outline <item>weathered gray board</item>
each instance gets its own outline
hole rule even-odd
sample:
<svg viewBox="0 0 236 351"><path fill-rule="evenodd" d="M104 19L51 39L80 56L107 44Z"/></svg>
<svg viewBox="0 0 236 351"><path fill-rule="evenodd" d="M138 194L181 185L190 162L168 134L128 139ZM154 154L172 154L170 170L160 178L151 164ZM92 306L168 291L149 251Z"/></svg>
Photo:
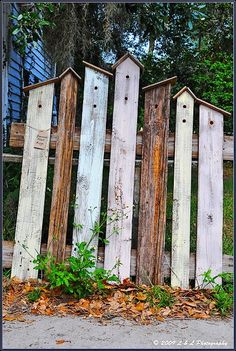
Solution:
<svg viewBox="0 0 236 351"><path fill-rule="evenodd" d="M129 55L125 59L120 61L116 68L115 90L113 120L110 163L110 168L108 192L108 213L113 219L118 216L117 221L113 222L108 222L106 229L106 237L110 242L105 248L105 256L104 265L105 269L113 269L113 272L118 275L121 280L130 276L131 245L132 231L133 197L134 178L136 147L136 137L137 121L138 103L139 85L140 67ZM114 267L118 261L121 265ZM118 231L114 234L114 229Z"/></svg>
<svg viewBox="0 0 236 351"><path fill-rule="evenodd" d="M15 241L11 277L15 276L20 279L37 278L38 271L34 269L34 265L32 261L40 251L45 194L48 160L53 98L54 88L54 83L30 90L29 97L25 138L20 189L18 210L15 237Z"/></svg>
<svg viewBox="0 0 236 351"><path fill-rule="evenodd" d="M212 277L222 272L222 246L223 224L223 156L222 152L223 146L223 114L203 105L199 106L199 138L198 189L198 211L197 234L196 269L196 286L203 284L203 278L201 275L209 269L212 269ZM216 282L221 283L221 279L219 277Z"/></svg>
<svg viewBox="0 0 236 351"><path fill-rule="evenodd" d="M76 201L74 221L72 255L76 255L76 243L84 241L89 242L93 233L92 233L95 223L99 221L101 202L102 183L106 129L106 123L109 79L108 75L89 67L85 67L85 80L81 130L79 159L77 177ZM95 236L90 244L95 247L94 255L97 256L98 236ZM79 223L83 227L78 227Z"/></svg>
<svg viewBox="0 0 236 351"><path fill-rule="evenodd" d="M192 137L193 123L194 99L190 93L186 89L177 99L176 126L175 143L174 174L173 206L172 227L172 236L171 283L172 287L177 286L188 289L189 287L189 268L190 246L190 230L191 196L191 179L192 157Z"/></svg>

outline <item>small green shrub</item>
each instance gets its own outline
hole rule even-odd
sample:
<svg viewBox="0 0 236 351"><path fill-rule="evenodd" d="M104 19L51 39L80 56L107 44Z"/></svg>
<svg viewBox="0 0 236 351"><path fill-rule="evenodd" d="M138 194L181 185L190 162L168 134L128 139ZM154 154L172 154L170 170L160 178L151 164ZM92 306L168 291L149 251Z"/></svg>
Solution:
<svg viewBox="0 0 236 351"><path fill-rule="evenodd" d="M148 300L151 306L152 305L153 306L154 305L160 308L163 307L170 307L172 306L174 302L174 298L171 293L170 293L163 288L165 287L154 285L148 293Z"/></svg>
<svg viewBox="0 0 236 351"><path fill-rule="evenodd" d="M27 297L30 302L34 302L38 300L39 299L41 295L41 291L39 287L38 289L37 286L35 289L27 294Z"/></svg>
<svg viewBox="0 0 236 351"><path fill-rule="evenodd" d="M94 254L94 247L89 247L87 242L76 243L76 255L69 258L62 263L57 263L54 257L48 253L46 256L38 255L36 259L33 261L36 265L34 268L38 270L44 271L44 276L49 281L51 289L59 287L67 294L72 294L77 298L82 298L95 293L100 292L105 289L106 282L120 282L117 276L111 273L112 270L106 270L102 268L96 268L96 260Z"/></svg>
<svg viewBox="0 0 236 351"><path fill-rule="evenodd" d="M208 271L203 273L202 276L204 277L203 282L205 288L209 284L213 286L212 293L212 295L216 302L216 306L219 310L222 316L226 316L227 315L232 311L233 305L233 275L230 273L222 273L212 277L210 268ZM216 279L219 277L223 278L222 279L222 285L216 283Z"/></svg>

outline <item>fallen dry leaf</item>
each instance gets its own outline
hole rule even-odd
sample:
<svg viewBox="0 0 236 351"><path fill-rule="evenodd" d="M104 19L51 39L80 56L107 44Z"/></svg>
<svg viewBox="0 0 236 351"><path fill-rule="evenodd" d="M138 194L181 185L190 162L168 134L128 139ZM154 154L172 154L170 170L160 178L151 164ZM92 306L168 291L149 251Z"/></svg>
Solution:
<svg viewBox="0 0 236 351"><path fill-rule="evenodd" d="M143 292L139 292L136 296L137 299L141 301L145 301L147 299L147 295L142 293Z"/></svg>
<svg viewBox="0 0 236 351"><path fill-rule="evenodd" d="M65 340L63 339L58 339L60 340L56 340L56 344L61 344L65 343Z"/></svg>
<svg viewBox="0 0 236 351"><path fill-rule="evenodd" d="M144 303L143 302L139 302L135 307L136 310L139 311L143 311L144 309Z"/></svg>

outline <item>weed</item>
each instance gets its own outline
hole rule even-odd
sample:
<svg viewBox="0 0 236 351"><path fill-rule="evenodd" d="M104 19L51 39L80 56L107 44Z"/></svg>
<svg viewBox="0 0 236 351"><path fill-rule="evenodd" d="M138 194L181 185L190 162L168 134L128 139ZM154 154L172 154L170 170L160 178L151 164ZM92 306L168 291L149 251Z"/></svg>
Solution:
<svg viewBox="0 0 236 351"><path fill-rule="evenodd" d="M148 293L148 300L151 306L155 306L154 305L160 308L163 307L170 307L172 306L174 302L174 298L171 293L170 293L164 289L164 287L156 285L154 285Z"/></svg>
<svg viewBox="0 0 236 351"><path fill-rule="evenodd" d="M87 245L90 243L82 242L76 244L76 255L69 258L62 263L57 263L54 257L49 254L48 252L46 256L38 255L37 257L33 262L36 264L35 269L44 271L45 278L49 281L51 289L52 288L60 287L66 294L72 294L77 298L82 298L95 293L100 292L104 289L107 282L119 282L119 279L115 275L111 273L115 266L110 270L106 270L102 268L96 268L96 260L94 254L94 248Z"/></svg>
<svg viewBox="0 0 236 351"><path fill-rule="evenodd" d="M4 268L3 271L3 276L9 279L10 279L11 273L11 269L9 268Z"/></svg>
<svg viewBox="0 0 236 351"><path fill-rule="evenodd" d="M205 287L210 284L213 287L212 291L212 295L216 302L216 306L219 310L222 316L226 316L227 315L232 311L233 305L233 277L231 273L222 273L212 277L210 268L208 271L203 273L202 276L204 277L203 282L204 286L202 287ZM222 278L222 285L215 282L218 277Z"/></svg>
<svg viewBox="0 0 236 351"><path fill-rule="evenodd" d="M34 288L35 289L27 294L28 299L30 302L34 302L38 300L39 299L41 295L41 291L40 288L36 288L38 287Z"/></svg>

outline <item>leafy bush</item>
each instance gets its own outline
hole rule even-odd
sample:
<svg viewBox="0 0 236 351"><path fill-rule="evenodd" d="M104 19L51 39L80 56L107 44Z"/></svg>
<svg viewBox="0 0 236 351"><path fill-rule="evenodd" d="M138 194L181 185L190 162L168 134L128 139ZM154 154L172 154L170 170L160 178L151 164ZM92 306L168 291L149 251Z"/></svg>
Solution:
<svg viewBox="0 0 236 351"><path fill-rule="evenodd" d="M100 292L104 289L107 282L120 282L117 276L111 273L112 270L106 270L102 268L96 268L96 259L94 255L94 247L90 248L86 242L76 243L76 255L69 258L62 263L57 263L54 257L49 254L48 252L46 256L38 255L33 262L37 265L33 268L44 272L44 276L49 281L51 289L59 287L67 294L72 294L79 299L95 293Z"/></svg>
<svg viewBox="0 0 236 351"><path fill-rule="evenodd" d="M216 302L216 306L219 310L222 316L225 316L231 312L233 307L233 275L230 273L225 273L225 272L212 277L210 268L208 271L203 273L202 276L204 277L203 281L204 287L208 287L206 286L210 284L210 285L214 286L212 290L212 295ZM218 277L222 278L222 285L221 285L215 282Z"/></svg>

